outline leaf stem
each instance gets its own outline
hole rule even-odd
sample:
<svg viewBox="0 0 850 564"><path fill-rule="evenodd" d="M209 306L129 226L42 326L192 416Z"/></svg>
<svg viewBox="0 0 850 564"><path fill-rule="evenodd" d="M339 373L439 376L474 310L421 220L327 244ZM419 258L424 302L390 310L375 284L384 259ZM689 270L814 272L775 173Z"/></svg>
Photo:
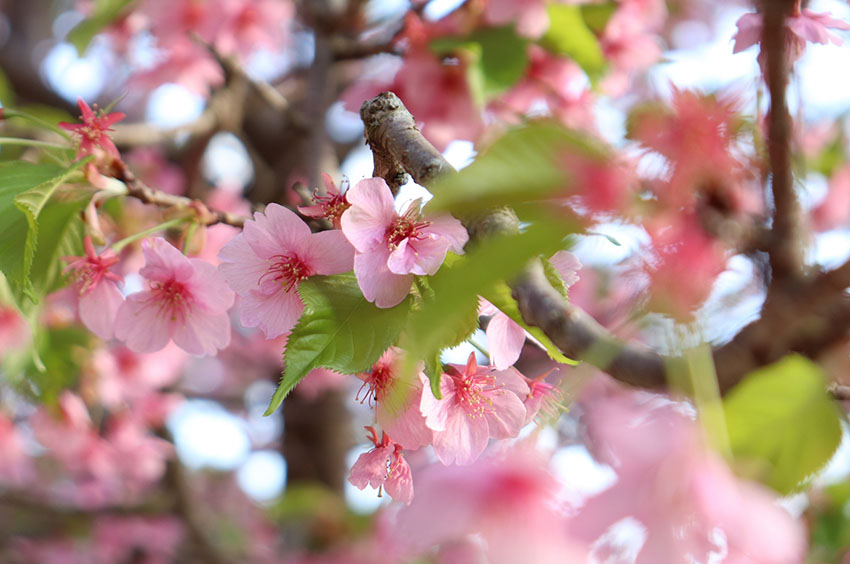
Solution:
<svg viewBox="0 0 850 564"><path fill-rule="evenodd" d="M29 146L50 149L70 150L71 147L64 145L48 142L24 138L4 137L0 137L0 145L10 145Z"/></svg>
<svg viewBox="0 0 850 564"><path fill-rule="evenodd" d="M156 232L164 230L181 224L192 219L191 216L182 216L164 222L140 232L129 236L114 243L110 246L114 252L119 253L126 246L138 240L148 236Z"/></svg>

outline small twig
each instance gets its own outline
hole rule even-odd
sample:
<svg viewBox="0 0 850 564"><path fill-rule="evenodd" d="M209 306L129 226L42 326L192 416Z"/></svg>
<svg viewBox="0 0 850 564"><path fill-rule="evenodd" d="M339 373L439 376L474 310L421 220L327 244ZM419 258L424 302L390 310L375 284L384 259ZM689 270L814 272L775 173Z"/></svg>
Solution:
<svg viewBox="0 0 850 564"><path fill-rule="evenodd" d="M158 191L148 186L136 177L122 161L115 161L116 170L114 177L124 183L127 188L127 195L135 198L145 203L165 207L171 207L179 209L193 209L198 215L198 224L205 226L209 226L221 223L240 228L244 225L246 218L237 214L209 209L202 201Z"/></svg>

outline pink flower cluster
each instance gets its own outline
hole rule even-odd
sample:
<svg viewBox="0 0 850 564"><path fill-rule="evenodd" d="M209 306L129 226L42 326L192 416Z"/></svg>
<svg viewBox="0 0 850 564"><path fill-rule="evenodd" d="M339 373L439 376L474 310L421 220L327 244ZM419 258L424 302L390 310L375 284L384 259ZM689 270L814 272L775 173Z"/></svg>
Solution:
<svg viewBox="0 0 850 564"><path fill-rule="evenodd" d="M195 355L212 354L227 346L230 340L230 323L227 311L234 302L234 294L226 285L214 266L200 259L188 258L162 238L143 241L142 246L146 264L138 273L148 281L148 289L130 295L125 299L115 284L122 278L109 269L119 261L115 253L108 249L98 256L89 237L85 237L84 242L86 253L83 257L67 257L68 267L75 289L80 318L89 329L101 338L108 339L113 336L122 341L135 352L148 353L161 350L172 340L185 351Z"/></svg>

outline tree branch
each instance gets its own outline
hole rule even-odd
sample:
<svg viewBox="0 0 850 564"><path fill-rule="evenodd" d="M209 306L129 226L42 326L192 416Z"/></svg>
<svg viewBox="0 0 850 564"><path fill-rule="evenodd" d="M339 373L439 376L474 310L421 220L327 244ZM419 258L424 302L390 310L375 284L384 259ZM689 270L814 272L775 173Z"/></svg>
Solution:
<svg viewBox="0 0 850 564"><path fill-rule="evenodd" d="M198 215L198 222L205 227L221 223L241 228L247 219L240 215L222 211L210 210L202 201L166 193L151 188L138 179L122 161L114 161L117 168L113 176L125 184L128 191L127 195L136 198L144 203L156 205L162 207L173 207L179 209L194 209Z"/></svg>
<svg viewBox="0 0 850 564"><path fill-rule="evenodd" d="M768 150L772 180L771 185L774 209L772 231L769 253L773 279L798 278L802 275L804 252L800 204L794 190L791 157L791 117L787 106L786 93L790 70L788 59L786 36L786 19L794 4L793 0L765 0L762 6L764 21L762 43L762 53L766 59L766 77L770 98L770 107L768 117Z"/></svg>

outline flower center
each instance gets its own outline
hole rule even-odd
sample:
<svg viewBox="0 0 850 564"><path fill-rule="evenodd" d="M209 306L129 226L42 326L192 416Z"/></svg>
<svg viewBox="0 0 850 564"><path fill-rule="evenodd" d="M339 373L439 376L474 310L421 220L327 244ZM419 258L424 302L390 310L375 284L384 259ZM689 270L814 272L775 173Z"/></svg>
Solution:
<svg viewBox="0 0 850 564"><path fill-rule="evenodd" d="M361 388L366 387L366 393L361 403L368 401L369 408L376 403L384 398L393 378L391 367L383 364L377 364L366 377ZM360 392L359 390L355 399L359 399Z"/></svg>
<svg viewBox="0 0 850 564"><path fill-rule="evenodd" d="M153 298L157 303L161 314L165 314L173 321L179 320L185 322L186 315L191 305L192 297L190 291L186 288L184 284L175 280L168 280L164 282L158 282L153 285L151 290Z"/></svg>
<svg viewBox="0 0 850 564"><path fill-rule="evenodd" d="M296 255L288 253L274 256L266 260L270 263L266 271L259 279L258 284L262 284L264 279L268 277L278 283L284 291L289 292L297 288L298 284L303 280L314 274L314 271Z"/></svg>
<svg viewBox="0 0 850 564"><path fill-rule="evenodd" d="M336 225L339 221L343 213L352 205L347 201L343 195L336 194L321 196L314 194L313 200L316 204L321 206L325 217Z"/></svg>
<svg viewBox="0 0 850 564"><path fill-rule="evenodd" d="M385 236L389 247L394 250L406 239L422 239L424 236L421 231L430 225L430 222L424 221L418 221L418 213L417 206L412 205L405 213L395 218L385 232Z"/></svg>
<svg viewBox="0 0 850 564"><path fill-rule="evenodd" d="M483 373L469 374L449 374L454 381L457 400L464 409L469 417L481 417L488 413L493 413L491 394L499 388L496 384L494 379L488 371Z"/></svg>

